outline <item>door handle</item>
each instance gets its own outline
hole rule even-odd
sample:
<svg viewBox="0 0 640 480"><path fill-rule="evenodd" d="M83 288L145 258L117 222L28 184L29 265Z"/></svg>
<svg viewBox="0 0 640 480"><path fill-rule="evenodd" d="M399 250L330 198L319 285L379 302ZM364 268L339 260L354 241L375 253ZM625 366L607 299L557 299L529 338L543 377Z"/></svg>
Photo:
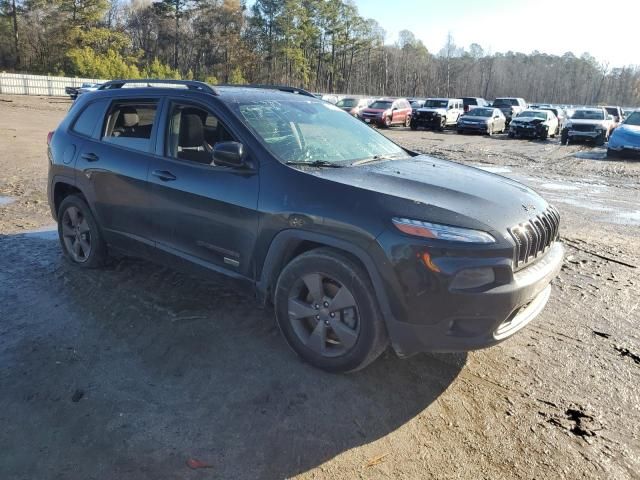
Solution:
<svg viewBox="0 0 640 480"><path fill-rule="evenodd" d="M152 175L158 178L163 181L171 181L176 180L176 176L171 173L171 172L164 170L153 170Z"/></svg>
<svg viewBox="0 0 640 480"><path fill-rule="evenodd" d="M89 162L95 162L99 160L99 156L93 153L85 153L81 155L81 158Z"/></svg>

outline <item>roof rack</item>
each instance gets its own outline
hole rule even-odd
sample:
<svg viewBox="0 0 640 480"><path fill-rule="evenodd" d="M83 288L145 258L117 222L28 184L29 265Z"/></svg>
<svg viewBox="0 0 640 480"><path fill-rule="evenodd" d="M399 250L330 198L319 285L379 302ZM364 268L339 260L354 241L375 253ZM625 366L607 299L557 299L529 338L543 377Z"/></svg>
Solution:
<svg viewBox="0 0 640 480"><path fill-rule="evenodd" d="M242 85L236 84L223 84L217 86L230 87L254 88L265 89L279 90L279 91L307 96L315 98L315 95L301 88L298 88L286 85L280 85L258 84L246 84Z"/></svg>
<svg viewBox="0 0 640 480"><path fill-rule="evenodd" d="M219 93L211 86L203 82L191 80L152 79L118 79L105 82L97 90L101 90L119 89L128 84L146 84L146 87L152 87L152 85L162 84L173 85L181 85L190 90L195 90L216 95Z"/></svg>

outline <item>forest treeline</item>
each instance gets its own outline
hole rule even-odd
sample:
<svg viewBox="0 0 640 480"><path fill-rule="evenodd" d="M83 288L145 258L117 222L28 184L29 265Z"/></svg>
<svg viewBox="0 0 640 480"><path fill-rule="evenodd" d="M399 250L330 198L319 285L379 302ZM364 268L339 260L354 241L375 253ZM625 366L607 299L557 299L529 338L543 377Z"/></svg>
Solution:
<svg viewBox="0 0 640 480"><path fill-rule="evenodd" d="M351 0L256 0L248 4L241 0L0 0L0 69L7 71L103 78L132 77L193 78L215 83L270 83L289 84L315 91L398 96L482 96L488 99L503 95L521 96L531 101L590 104L609 103L628 106L640 104L640 66L610 68L586 53L577 56L570 52L560 56L535 52L526 54L508 51L508 35L505 39L505 53L486 52L478 43L462 48L449 35L441 49L431 51L410 31L401 31L395 44L385 44L385 32L376 20L363 18Z"/></svg>

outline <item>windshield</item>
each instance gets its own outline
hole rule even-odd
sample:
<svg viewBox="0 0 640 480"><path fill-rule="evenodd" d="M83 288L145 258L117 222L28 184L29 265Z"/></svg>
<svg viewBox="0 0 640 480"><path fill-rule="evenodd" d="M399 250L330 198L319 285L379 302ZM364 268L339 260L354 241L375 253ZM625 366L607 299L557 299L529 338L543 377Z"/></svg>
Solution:
<svg viewBox="0 0 640 480"><path fill-rule="evenodd" d="M424 101L416 100L411 100L410 103L412 107L418 107L423 105L424 103Z"/></svg>
<svg viewBox="0 0 640 480"><path fill-rule="evenodd" d="M407 157L406 152L382 135L353 117L348 115L334 105L315 101L292 95L293 99L281 100L256 100L237 104L232 107L274 156L282 162L314 162L349 163L375 157Z"/></svg>
<svg viewBox="0 0 640 480"><path fill-rule="evenodd" d="M369 107L369 108L376 109L387 109L391 107L392 103L391 101L374 101Z"/></svg>
<svg viewBox="0 0 640 480"><path fill-rule="evenodd" d="M606 110L610 115L617 116L619 115L618 110L616 107L606 107Z"/></svg>
<svg viewBox="0 0 640 480"><path fill-rule="evenodd" d="M624 123L627 125L638 126L640 126L640 112L633 112L627 119Z"/></svg>
<svg viewBox="0 0 640 480"><path fill-rule="evenodd" d="M353 99L349 98L347 99L343 99L337 102L336 106L340 107L351 108L356 106L358 102L357 99Z"/></svg>
<svg viewBox="0 0 640 480"><path fill-rule="evenodd" d="M517 116L520 117L539 118L545 120L546 120L547 116L548 115L544 112L530 111L524 111Z"/></svg>
<svg viewBox="0 0 640 480"><path fill-rule="evenodd" d="M599 110L576 110L571 119L578 119L599 120L604 120L604 115L603 111L598 109Z"/></svg>
<svg viewBox="0 0 640 480"><path fill-rule="evenodd" d="M494 107L503 107L507 106L518 105L518 101L515 99L496 99L493 104Z"/></svg>
<svg viewBox="0 0 640 480"><path fill-rule="evenodd" d="M493 109L485 108L476 108L474 109L469 111L465 116L482 117L492 117L493 115Z"/></svg>
<svg viewBox="0 0 640 480"><path fill-rule="evenodd" d="M442 100L430 99L425 102L424 107L427 108L447 108L448 104L448 100Z"/></svg>

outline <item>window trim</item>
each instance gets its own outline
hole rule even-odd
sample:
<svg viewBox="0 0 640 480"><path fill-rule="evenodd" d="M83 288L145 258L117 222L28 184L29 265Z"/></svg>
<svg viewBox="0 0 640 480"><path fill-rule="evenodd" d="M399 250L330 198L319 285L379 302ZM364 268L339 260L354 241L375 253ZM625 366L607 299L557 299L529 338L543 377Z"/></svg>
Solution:
<svg viewBox="0 0 640 480"><path fill-rule="evenodd" d="M122 97L116 97L112 98L108 108L103 116L103 120L99 131L97 140L102 144L128 151L146 154L154 154L156 150L156 137L163 106L163 102L164 98L160 96L145 96L140 98ZM149 144L147 150L143 150L103 140L104 139L108 122L115 105L128 104L139 104L154 103L156 107L156 111L152 125L149 140Z"/></svg>
<svg viewBox="0 0 640 480"><path fill-rule="evenodd" d="M100 98L87 102L76 115L73 119L68 129L71 133L80 137L90 139L95 139L98 132L98 125L103 124L106 112L106 107L108 106L109 102L103 98ZM76 130L75 127L78 121L87 109L93 105L100 103L100 102L104 103L102 112L101 116L103 121L97 120L92 132L89 136Z"/></svg>
<svg viewBox="0 0 640 480"><path fill-rule="evenodd" d="M223 125L226 130L234 139L229 141L235 141L243 144L245 151L244 155L245 159L249 155L246 144L239 139L238 135L229 128L228 123L221 119L221 115L208 105L188 98L180 97L168 97L165 101L162 124L163 127L162 134L158 136L158 155L164 159L174 162L181 165L186 165L218 170L223 171L232 171L236 172L237 170L227 166L211 164L206 164L182 158L177 158L169 155L167 151L169 144L170 124L174 105L189 106L199 108L216 117Z"/></svg>

